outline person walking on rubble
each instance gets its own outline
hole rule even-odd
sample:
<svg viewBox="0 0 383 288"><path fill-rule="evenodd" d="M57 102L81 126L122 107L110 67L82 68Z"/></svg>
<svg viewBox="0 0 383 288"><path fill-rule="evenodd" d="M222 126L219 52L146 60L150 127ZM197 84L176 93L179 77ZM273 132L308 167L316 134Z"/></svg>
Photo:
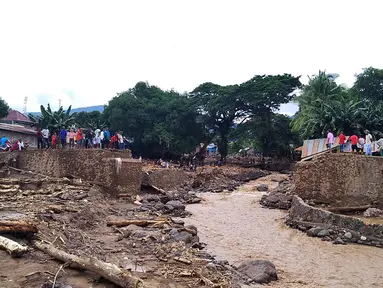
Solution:
<svg viewBox="0 0 383 288"><path fill-rule="evenodd" d="M330 131L332 130L328 130L327 139L327 148L331 150L329 151L332 152L332 148L334 143L334 136L332 132Z"/></svg>

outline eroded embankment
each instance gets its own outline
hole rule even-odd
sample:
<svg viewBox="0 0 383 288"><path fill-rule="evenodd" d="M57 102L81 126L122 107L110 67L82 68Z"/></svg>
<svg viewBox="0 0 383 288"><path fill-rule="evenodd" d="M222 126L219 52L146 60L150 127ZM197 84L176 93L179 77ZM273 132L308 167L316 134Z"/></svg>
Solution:
<svg viewBox="0 0 383 288"><path fill-rule="evenodd" d="M198 226L201 241L208 244L207 250L221 260L225 259L234 264L238 264L248 259L266 259L272 261L277 267L279 274L280 280L268 285L274 287L383 287L383 276L381 272L383 265L383 249L358 245L334 245L329 242L322 241L318 238L311 238L299 231L288 228L284 223L285 211L262 208L259 203L262 194L254 189L262 180L264 184L271 175L243 185L236 192L223 194L207 193L201 194L205 201L201 204L191 205L186 208L194 214L186 222Z"/></svg>

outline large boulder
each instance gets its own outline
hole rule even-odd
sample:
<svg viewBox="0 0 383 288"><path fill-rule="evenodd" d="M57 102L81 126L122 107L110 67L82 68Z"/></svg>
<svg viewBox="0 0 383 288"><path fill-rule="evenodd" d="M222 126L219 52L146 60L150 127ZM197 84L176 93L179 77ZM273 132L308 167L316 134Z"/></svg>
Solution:
<svg viewBox="0 0 383 288"><path fill-rule="evenodd" d="M267 283L277 280L278 279L276 270L275 265L271 262L267 260L251 260L243 263L237 268L238 271L243 274L250 278L251 282L260 283L258 284Z"/></svg>
<svg viewBox="0 0 383 288"><path fill-rule="evenodd" d="M369 217L379 217L383 216L383 210L375 208L368 208L363 214L363 216L368 218Z"/></svg>

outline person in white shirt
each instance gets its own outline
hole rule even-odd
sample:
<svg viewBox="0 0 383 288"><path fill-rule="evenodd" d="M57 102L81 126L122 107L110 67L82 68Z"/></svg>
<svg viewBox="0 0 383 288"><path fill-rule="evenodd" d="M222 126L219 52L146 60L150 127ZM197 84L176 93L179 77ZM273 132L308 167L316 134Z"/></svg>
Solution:
<svg viewBox="0 0 383 288"><path fill-rule="evenodd" d="M105 131L101 130L100 135L100 148L103 148L102 144L103 146L104 136L104 132Z"/></svg>
<svg viewBox="0 0 383 288"><path fill-rule="evenodd" d="M368 132L370 131L366 131L365 144L365 151L366 155L368 155L372 156L372 135Z"/></svg>
<svg viewBox="0 0 383 288"><path fill-rule="evenodd" d="M23 150L24 148L24 144L22 140L23 139L19 139L18 143L18 147L19 151Z"/></svg>
<svg viewBox="0 0 383 288"><path fill-rule="evenodd" d="M44 148L48 149L49 147L49 130L46 128L42 130L43 142Z"/></svg>
<svg viewBox="0 0 383 288"><path fill-rule="evenodd" d="M96 129L95 132L95 136L93 142L95 148L99 148L100 146L101 141L100 136L101 131L100 129Z"/></svg>

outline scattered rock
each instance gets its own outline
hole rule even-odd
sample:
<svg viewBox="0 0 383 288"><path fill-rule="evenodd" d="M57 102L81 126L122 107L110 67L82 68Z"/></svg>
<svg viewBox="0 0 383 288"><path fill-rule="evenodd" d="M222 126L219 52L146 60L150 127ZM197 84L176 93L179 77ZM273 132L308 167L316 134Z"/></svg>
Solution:
<svg viewBox="0 0 383 288"><path fill-rule="evenodd" d="M259 283L259 284L266 283L277 280L278 279L276 270L275 266L272 262L265 260L252 260L244 262L236 269L241 273L242 273L251 279L252 282Z"/></svg>
<svg viewBox="0 0 383 288"><path fill-rule="evenodd" d="M323 228L319 227L314 227L310 229L307 232L308 236L312 237L316 237L317 236L319 232L323 230Z"/></svg>
<svg viewBox="0 0 383 288"><path fill-rule="evenodd" d="M181 241L186 243L187 244L191 243L193 242L193 238L192 234L188 233L189 232L183 231L179 232L177 229L173 228L169 233L169 236L176 241Z"/></svg>
<svg viewBox="0 0 383 288"><path fill-rule="evenodd" d="M155 209L158 210L163 210L165 205L166 204L164 204L161 202L157 202L154 206Z"/></svg>
<svg viewBox="0 0 383 288"><path fill-rule="evenodd" d="M322 229L317 235L317 237L321 237L319 238L325 237L330 235L329 231L326 229Z"/></svg>
<svg viewBox="0 0 383 288"><path fill-rule="evenodd" d="M350 239L354 236L349 232L346 232L344 235L345 238Z"/></svg>
<svg viewBox="0 0 383 288"><path fill-rule="evenodd" d="M211 262L209 262L206 266L207 269L212 270L217 270L217 265Z"/></svg>
<svg viewBox="0 0 383 288"><path fill-rule="evenodd" d="M344 245L347 244L339 237L338 237L331 243L335 244L339 244Z"/></svg>
<svg viewBox="0 0 383 288"><path fill-rule="evenodd" d="M172 217L172 222L179 225L184 225L185 223L183 220L179 219L173 219Z"/></svg>
<svg viewBox="0 0 383 288"><path fill-rule="evenodd" d="M257 190L260 191L268 191L268 185L266 184L260 184L259 186L258 184Z"/></svg>
<svg viewBox="0 0 383 288"><path fill-rule="evenodd" d="M368 218L369 217L378 217L383 216L383 210L375 208L368 208L363 214L363 216Z"/></svg>
<svg viewBox="0 0 383 288"><path fill-rule="evenodd" d="M185 206L181 201L177 200L170 200L172 201L168 201L166 204L166 206L171 206L175 209L185 210Z"/></svg>

